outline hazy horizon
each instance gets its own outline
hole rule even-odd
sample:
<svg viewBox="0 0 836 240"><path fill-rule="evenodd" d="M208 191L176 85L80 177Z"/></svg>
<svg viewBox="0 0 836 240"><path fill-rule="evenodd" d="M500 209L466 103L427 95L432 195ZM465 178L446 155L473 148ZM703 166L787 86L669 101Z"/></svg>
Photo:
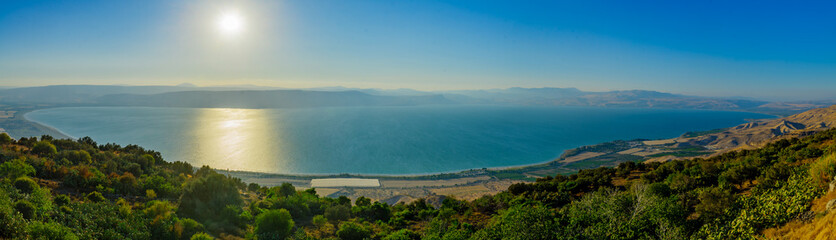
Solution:
<svg viewBox="0 0 836 240"><path fill-rule="evenodd" d="M476 2L418 1L383 2L379 1L328 2L288 1L113 2L112 1L5 1L0 4L0 67L0 86L82 85L175 85L186 82L201 86L242 85L294 88L341 86L351 88L412 89L428 91L520 87L574 87L585 91L646 90L707 97L741 97L780 101L831 99L836 87L836 15L828 13L834 3L808 2L788 5L778 2L762 2L758 4L707 2L692 3L622 2L577 3L480 1Z"/></svg>

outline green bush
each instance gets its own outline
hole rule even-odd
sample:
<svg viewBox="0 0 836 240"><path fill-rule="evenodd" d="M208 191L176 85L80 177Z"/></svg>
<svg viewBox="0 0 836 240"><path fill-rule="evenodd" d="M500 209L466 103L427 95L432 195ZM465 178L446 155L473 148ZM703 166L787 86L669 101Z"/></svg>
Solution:
<svg viewBox="0 0 836 240"><path fill-rule="evenodd" d="M29 226L29 234L32 239L64 240L73 240L80 239L68 228L59 224L50 222L46 223L34 221Z"/></svg>
<svg viewBox="0 0 836 240"><path fill-rule="evenodd" d="M20 177L16 179L15 178L14 184L13 182L14 187L22 192L27 194L32 193L35 189L39 188L38 184L33 180L27 177Z"/></svg>
<svg viewBox="0 0 836 240"><path fill-rule="evenodd" d="M97 192L98 191L93 191L86 195L86 199L92 202L101 202L106 200L101 193Z"/></svg>
<svg viewBox="0 0 836 240"><path fill-rule="evenodd" d="M420 235L408 229L402 229L400 230L392 233L381 239L383 240L417 240L422 239Z"/></svg>
<svg viewBox="0 0 836 240"><path fill-rule="evenodd" d="M213 231L215 226L230 227L238 221L238 219L228 219L229 215L222 212L229 207L237 207L242 205L243 201L238 191L237 185L234 179L228 177L217 173L210 169L203 170L203 171L197 174L201 177L196 177L188 181L183 187L178 210L178 215L198 220L204 223L209 231ZM217 223L211 225L207 222ZM158 190L158 195L163 195Z"/></svg>
<svg viewBox="0 0 836 240"><path fill-rule="evenodd" d="M35 217L36 209L35 205L30 202L26 200L19 200L15 203L14 207L18 212L22 214L23 218L32 220Z"/></svg>
<svg viewBox="0 0 836 240"><path fill-rule="evenodd" d="M184 218L179 220L177 224L182 230L181 236L193 236L204 231L205 230L203 225L192 219L186 218Z"/></svg>
<svg viewBox="0 0 836 240"><path fill-rule="evenodd" d="M58 195L54 200L54 203L60 206L64 206L70 203L71 201L71 199L66 195L60 194L62 195Z"/></svg>
<svg viewBox="0 0 836 240"><path fill-rule="evenodd" d="M257 216L255 222L255 232L258 236L258 239L266 240L269 239L284 239L288 237L295 224L289 212L283 208L278 210L269 210Z"/></svg>
<svg viewBox="0 0 836 240"><path fill-rule="evenodd" d="M712 220L722 216L727 209L732 206L735 200L735 195L728 190L726 190L719 188L709 188L699 193L698 198L699 202L695 207L695 212L700 215L698 216L705 221Z"/></svg>
<svg viewBox="0 0 836 240"><path fill-rule="evenodd" d="M336 233L339 238L343 240L362 240L371 237L371 231L362 225L357 223L351 222L344 222L340 224L339 229Z"/></svg>
<svg viewBox="0 0 836 240"><path fill-rule="evenodd" d="M56 148L53 144L48 141L39 141L33 146L31 152L40 156L51 156L56 154L57 153L57 149Z"/></svg>
<svg viewBox="0 0 836 240"><path fill-rule="evenodd" d="M20 239L24 238L26 221L20 213L15 208L9 195L5 189L0 189L0 239Z"/></svg>
<svg viewBox="0 0 836 240"><path fill-rule="evenodd" d="M31 176L35 174L35 170L32 166L28 164L22 159L13 159L15 160L8 161L0 164L0 177L4 177L10 179L14 179L25 176Z"/></svg>
<svg viewBox="0 0 836 240"><path fill-rule="evenodd" d="M198 233L191 236L190 240L214 240L215 238L208 234L204 233Z"/></svg>

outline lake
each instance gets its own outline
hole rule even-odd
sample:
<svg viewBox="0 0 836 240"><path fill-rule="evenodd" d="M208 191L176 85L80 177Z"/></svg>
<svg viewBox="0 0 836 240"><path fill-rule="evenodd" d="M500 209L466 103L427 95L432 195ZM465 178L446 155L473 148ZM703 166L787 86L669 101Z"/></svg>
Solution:
<svg viewBox="0 0 836 240"><path fill-rule="evenodd" d="M206 165L221 169L293 174L327 174L342 173L365 174L413 174L447 172L467 169L535 164L556 159L566 149L615 140L673 138L685 132L729 127L743 123L748 119L772 117L767 115L739 112L691 110L557 107L482 106L421 106L417 107L365 107L281 109L155 108L133 107L81 107L42 109L26 114L28 119L53 127L73 137L90 136L99 143L114 142L122 145L135 144L161 152L166 161L185 161L197 166Z"/></svg>

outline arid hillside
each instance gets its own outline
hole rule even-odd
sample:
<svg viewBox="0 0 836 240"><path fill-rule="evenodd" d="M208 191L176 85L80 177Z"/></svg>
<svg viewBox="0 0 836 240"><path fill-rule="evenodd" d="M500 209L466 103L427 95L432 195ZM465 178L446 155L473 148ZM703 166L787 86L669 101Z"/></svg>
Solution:
<svg viewBox="0 0 836 240"><path fill-rule="evenodd" d="M692 137L681 137L676 139L677 144L681 146L703 146L709 149L723 152L736 149L747 149L759 147L770 141L788 138L805 136L834 127L836 124L836 104L830 107L813 109L801 113L778 119L751 122L727 129L724 131Z"/></svg>

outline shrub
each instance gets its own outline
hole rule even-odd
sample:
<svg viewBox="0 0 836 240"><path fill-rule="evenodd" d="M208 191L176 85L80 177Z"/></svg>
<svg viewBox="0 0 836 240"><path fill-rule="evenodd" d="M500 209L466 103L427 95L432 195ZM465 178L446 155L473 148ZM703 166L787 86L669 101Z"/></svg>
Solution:
<svg viewBox="0 0 836 240"><path fill-rule="evenodd" d="M312 222L315 226L319 227L323 226L327 223L327 219L322 215L317 215L312 218Z"/></svg>
<svg viewBox="0 0 836 240"><path fill-rule="evenodd" d="M63 206L68 204L72 201L71 200L67 195L62 195L58 195L54 200L54 204L55 203L60 206Z"/></svg>
<svg viewBox="0 0 836 240"><path fill-rule="evenodd" d="M204 233L198 233L191 236L190 240L214 240L215 238L208 234Z"/></svg>
<svg viewBox="0 0 836 240"><path fill-rule="evenodd" d="M343 222L340 226L338 232L337 230L337 235L340 239L345 240L362 240L370 237L371 231L366 228L362 225L357 223L351 222Z"/></svg>
<svg viewBox="0 0 836 240"><path fill-rule="evenodd" d="M147 189L146 192L146 198L150 199L154 199L158 196L157 195L153 189Z"/></svg>
<svg viewBox="0 0 836 240"><path fill-rule="evenodd" d="M421 239L419 234L407 229L401 229L401 230L394 232L383 238L381 239L386 240L416 240Z"/></svg>
<svg viewBox="0 0 836 240"><path fill-rule="evenodd" d="M70 229L66 227L56 223L48 222L46 223L35 221L29 225L29 234L32 239L41 239L72 240L79 239Z"/></svg>
<svg viewBox="0 0 836 240"><path fill-rule="evenodd" d="M94 191L86 195L86 199L92 202L101 202L106 200L101 193L97 192L98 191Z"/></svg>
<svg viewBox="0 0 836 240"><path fill-rule="evenodd" d="M258 239L285 239L290 235L291 231L295 224L289 212L283 208L278 210L270 210L258 215L255 221L255 232L258 236Z"/></svg>
<svg viewBox="0 0 836 240"><path fill-rule="evenodd" d="M730 207L735 202L735 196L730 191L717 188L710 188L701 192L698 197L699 203L695 207L695 212L699 214L700 218L706 221L712 220L723 215L724 211Z"/></svg>
<svg viewBox="0 0 836 240"><path fill-rule="evenodd" d="M40 156L51 156L57 153L57 150L55 146L51 143L47 141L40 141L36 143L35 144L32 149L31 152Z"/></svg>
<svg viewBox="0 0 836 240"><path fill-rule="evenodd" d="M15 203L14 208L19 212L22 214L23 218L28 219L33 219L35 216L36 208L33 204L28 201L24 200L20 200Z"/></svg>
<svg viewBox="0 0 836 240"><path fill-rule="evenodd" d="M10 179L15 179L19 177L26 176L31 176L35 174L35 169L31 165L27 164L24 160L20 159L13 159L15 160L5 162L0 165L0 177L4 177Z"/></svg>
<svg viewBox="0 0 836 240"><path fill-rule="evenodd" d="M25 226L26 222L14 207L9 194L4 189L0 189L0 239L14 239L23 238L25 233Z"/></svg>
<svg viewBox="0 0 836 240"><path fill-rule="evenodd" d="M192 219L187 218L183 218L178 221L177 226L178 227L183 230L182 231L182 236L190 236L194 237L194 236L203 232L204 230L204 226L196 221Z"/></svg>
<svg viewBox="0 0 836 240"><path fill-rule="evenodd" d="M20 177L16 179L15 179L13 184L15 188L26 194L32 193L35 189L39 188L38 184L34 181L31 179L27 177Z"/></svg>

